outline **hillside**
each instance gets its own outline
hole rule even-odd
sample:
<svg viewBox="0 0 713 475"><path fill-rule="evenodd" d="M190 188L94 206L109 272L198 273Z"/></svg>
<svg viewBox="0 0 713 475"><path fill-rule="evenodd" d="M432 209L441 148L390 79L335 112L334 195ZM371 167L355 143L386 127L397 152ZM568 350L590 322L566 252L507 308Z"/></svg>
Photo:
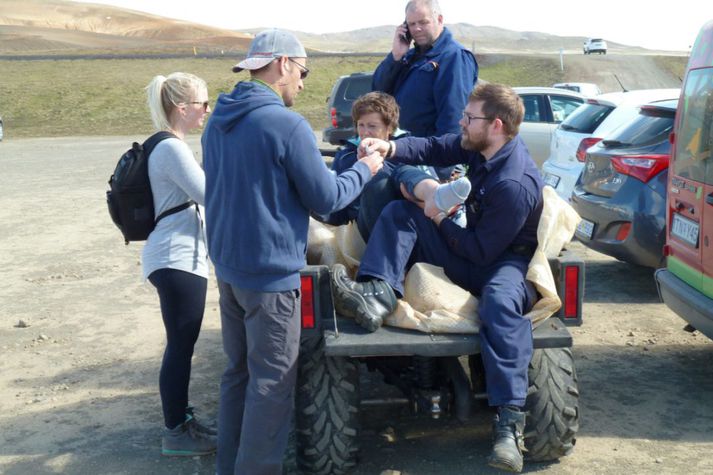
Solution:
<svg viewBox="0 0 713 475"><path fill-rule="evenodd" d="M40 53L101 50L168 50L190 46L243 50L247 48L251 35L109 6L70 2L65 0L1 0L0 5L0 53Z"/></svg>

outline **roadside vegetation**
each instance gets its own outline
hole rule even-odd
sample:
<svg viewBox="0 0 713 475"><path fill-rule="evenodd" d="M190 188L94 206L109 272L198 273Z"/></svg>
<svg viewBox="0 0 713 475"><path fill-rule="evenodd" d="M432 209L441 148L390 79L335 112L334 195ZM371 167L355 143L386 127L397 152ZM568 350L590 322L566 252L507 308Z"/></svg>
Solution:
<svg viewBox="0 0 713 475"><path fill-rule="evenodd" d="M46 137L76 135L120 135L149 134L152 128L145 102L144 88L154 75L180 71L193 73L208 81L211 101L215 101L219 93L231 91L236 82L249 77L247 72L235 74L229 70L238 59L231 58L206 59L189 57L176 59L90 59L68 60L0 61L2 76L0 83L0 115L4 120L6 137ZM310 72L305 89L298 99L295 109L308 119L313 129L319 130L327 126L326 100L336 79L341 75L374 69L383 56L365 56L317 57L310 59L308 65ZM516 86L550 85L563 79L558 60L555 56L502 55L478 55L481 78L490 82L499 82ZM665 63L667 68L684 69L673 59Z"/></svg>

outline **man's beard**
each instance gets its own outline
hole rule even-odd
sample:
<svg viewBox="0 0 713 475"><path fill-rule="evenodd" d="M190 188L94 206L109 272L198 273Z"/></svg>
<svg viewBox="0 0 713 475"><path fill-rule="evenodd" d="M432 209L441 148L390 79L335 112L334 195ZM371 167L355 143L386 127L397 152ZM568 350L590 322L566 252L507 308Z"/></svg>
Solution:
<svg viewBox="0 0 713 475"><path fill-rule="evenodd" d="M464 134L462 134L461 139L461 147L466 150L480 152L487 148L489 144L488 145L487 137L482 136L475 140L471 140Z"/></svg>

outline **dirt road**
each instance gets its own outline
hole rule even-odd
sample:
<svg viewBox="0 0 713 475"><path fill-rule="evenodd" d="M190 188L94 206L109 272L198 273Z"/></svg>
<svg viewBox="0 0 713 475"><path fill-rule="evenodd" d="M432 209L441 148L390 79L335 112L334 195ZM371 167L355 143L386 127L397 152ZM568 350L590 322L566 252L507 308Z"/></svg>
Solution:
<svg viewBox="0 0 713 475"><path fill-rule="evenodd" d="M214 458L163 459L159 454L162 421L156 379L164 340L157 299L151 285L140 282L140 244L125 246L108 216L104 201L105 184L117 158L131 141L127 137L10 140L0 143L0 268L0 474L214 474ZM581 426L574 454L554 464L527 465L525 470L557 474L584 473L713 473L713 343L701 335L684 333L683 322L658 301L651 270L636 268L573 244L588 263L583 327L573 330L581 399ZM481 413L468 424L414 417L393 408L364 412L361 461L357 474L379 474L388 469L412 475L491 473L483 464L489 448L489 414ZM196 350L192 387L192 401L206 418L216 415L219 378L223 365L215 281L210 283L205 322ZM369 392L383 390L370 379ZM197 136L190 139L197 151Z"/></svg>
<svg viewBox="0 0 713 475"><path fill-rule="evenodd" d="M575 82L589 82L597 84L603 92L610 92L621 91L623 87L629 90L657 88L681 88L681 79L661 68L653 56L620 54L597 55L569 54L564 57L564 76L566 81Z"/></svg>

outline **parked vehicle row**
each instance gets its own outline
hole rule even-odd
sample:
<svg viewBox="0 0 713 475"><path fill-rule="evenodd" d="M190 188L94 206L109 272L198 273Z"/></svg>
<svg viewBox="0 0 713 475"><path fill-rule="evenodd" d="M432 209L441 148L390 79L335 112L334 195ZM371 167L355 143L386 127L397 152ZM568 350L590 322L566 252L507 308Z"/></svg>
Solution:
<svg viewBox="0 0 713 475"><path fill-rule="evenodd" d="M553 187L564 200L570 201L576 183L584 166L587 149L606 137L624 124L629 122L638 115L640 106L651 102L677 99L680 93L680 89L654 89L623 92L607 93L588 100L584 105L576 110L554 131L550 147L550 155L542 167L544 182Z"/></svg>

